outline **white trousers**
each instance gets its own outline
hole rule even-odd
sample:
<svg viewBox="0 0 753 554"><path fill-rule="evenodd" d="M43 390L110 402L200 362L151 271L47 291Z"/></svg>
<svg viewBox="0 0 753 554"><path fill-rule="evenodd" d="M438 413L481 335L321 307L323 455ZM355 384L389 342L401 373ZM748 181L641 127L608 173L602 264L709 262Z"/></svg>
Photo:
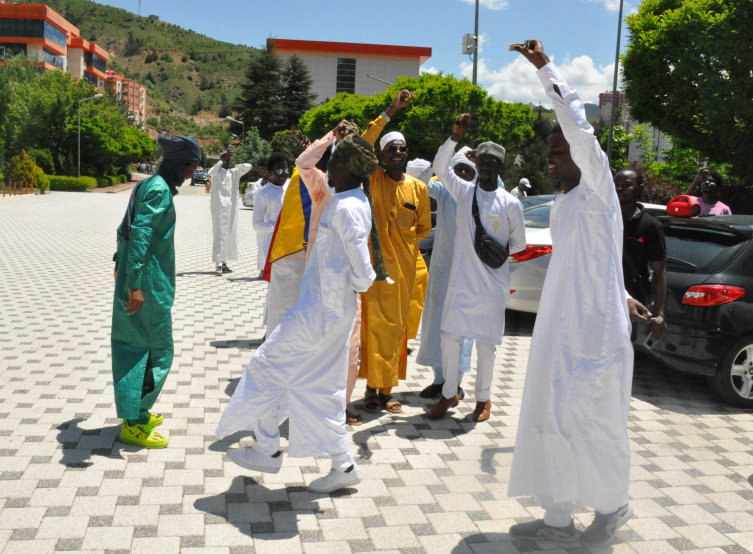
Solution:
<svg viewBox="0 0 753 554"><path fill-rule="evenodd" d="M280 408L279 403L276 408L263 419L255 421L254 430L256 438L254 449L264 455L271 456L277 453L280 449L280 435L279 428ZM338 471L345 471L356 462L352 454L349 449L348 451L331 455L332 467Z"/></svg>
<svg viewBox="0 0 753 554"><path fill-rule="evenodd" d="M572 517L575 507L574 502L567 502L555 503L551 497L547 496L536 495L536 500L545 511L544 522L548 525L558 527L565 527L569 525L573 518ZM619 505L609 506L601 506L597 507L591 506L597 513L604 514L609 514L614 512L629 502L627 497Z"/></svg>
<svg viewBox="0 0 753 554"><path fill-rule="evenodd" d="M441 331L441 340L443 372L445 381L442 392L444 398L452 398L457 394L458 384L458 375L460 363L460 355L464 340L463 336L457 334ZM482 341L476 339L477 359L477 367L475 387L475 397L477 402L485 402L490 400L494 364L496 356L496 345Z"/></svg>

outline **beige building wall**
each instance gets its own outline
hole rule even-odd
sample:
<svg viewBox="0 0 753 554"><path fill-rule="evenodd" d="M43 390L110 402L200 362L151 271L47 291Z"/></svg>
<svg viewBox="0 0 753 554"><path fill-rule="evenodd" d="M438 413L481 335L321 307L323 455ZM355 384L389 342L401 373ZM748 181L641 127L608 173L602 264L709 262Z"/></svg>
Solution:
<svg viewBox="0 0 753 554"><path fill-rule="evenodd" d="M337 73L337 57L356 58L356 71L355 94L370 96L386 91L388 85L361 75L363 73L373 76L393 84L400 77L405 76L418 77L420 73L420 58L380 56L352 54L340 54L317 52L296 52L286 50L278 52L280 59L285 60L294 54L299 56L307 66L314 81L312 92L318 96L314 102L318 104L334 97L336 93Z"/></svg>
<svg viewBox="0 0 753 554"><path fill-rule="evenodd" d="M68 48L68 72L76 79L80 79L84 77L85 66L84 53L83 49L72 49Z"/></svg>

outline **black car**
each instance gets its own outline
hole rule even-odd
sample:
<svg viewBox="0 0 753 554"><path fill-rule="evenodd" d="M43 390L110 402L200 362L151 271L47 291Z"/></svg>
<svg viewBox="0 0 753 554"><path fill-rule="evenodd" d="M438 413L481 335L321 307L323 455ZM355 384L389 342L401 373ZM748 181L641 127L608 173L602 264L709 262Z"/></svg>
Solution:
<svg viewBox="0 0 753 554"><path fill-rule="evenodd" d="M683 218L666 216L658 218L664 226L667 248L667 296L665 311L668 333L665 339L657 342L651 351L644 344L648 331L647 326L639 325L636 347L670 367L677 370L707 376L712 389L725 400L736 407L753 409L753 243L753 216L733 215L705 217Z"/></svg>
<svg viewBox="0 0 753 554"><path fill-rule="evenodd" d="M194 171L191 181L191 187L195 184L205 184L211 179L207 171L201 168L199 168Z"/></svg>

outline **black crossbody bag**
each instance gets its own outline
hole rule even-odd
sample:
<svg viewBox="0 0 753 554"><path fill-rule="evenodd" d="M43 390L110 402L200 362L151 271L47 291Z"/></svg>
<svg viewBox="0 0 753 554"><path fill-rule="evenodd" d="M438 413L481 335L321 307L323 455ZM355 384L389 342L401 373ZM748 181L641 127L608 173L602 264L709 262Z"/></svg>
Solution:
<svg viewBox="0 0 753 554"><path fill-rule="evenodd" d="M500 244L492 237L487 235L481 223L476 195L478 185L476 185L473 193L472 214L476 223L474 246L477 254L483 263L493 269L501 267L507 260L509 256L508 248Z"/></svg>

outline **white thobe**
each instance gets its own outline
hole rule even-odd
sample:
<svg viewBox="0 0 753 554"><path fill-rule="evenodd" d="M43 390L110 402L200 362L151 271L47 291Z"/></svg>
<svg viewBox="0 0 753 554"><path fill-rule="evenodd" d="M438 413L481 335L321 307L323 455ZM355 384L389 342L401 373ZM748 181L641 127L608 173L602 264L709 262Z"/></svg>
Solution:
<svg viewBox="0 0 753 554"><path fill-rule="evenodd" d="M441 330L447 332L497 345L502 343L504 332L505 310L510 294L509 262L505 262L500 268L493 269L483 263L475 251L474 242L476 225L472 213L473 194L476 194L481 223L486 233L508 249L510 254L522 251L526 247L525 228L522 205L500 186L490 193L459 177L449 169L449 163L457 143L450 138L439 148L433 166L442 184L457 203L457 230L451 275L443 310Z"/></svg>
<svg viewBox="0 0 753 554"><path fill-rule="evenodd" d="M302 250L277 260L273 263L270 278L265 309L266 314L264 319L267 337L275 329L298 298L301 283L306 264L306 250Z"/></svg>
<svg viewBox="0 0 753 554"><path fill-rule="evenodd" d="M235 260L238 258L238 232L239 196L240 178L252 169L252 164L239 164L231 169L224 169L220 161L210 169L209 174L212 180L210 208L213 225L213 259L217 263Z"/></svg>
<svg viewBox="0 0 753 554"><path fill-rule="evenodd" d="M515 186L510 193L513 197L519 200L521 200L527 198L527 192L523 190L521 190L519 186Z"/></svg>
<svg viewBox="0 0 753 554"><path fill-rule="evenodd" d="M622 271L622 217L608 161L587 120L583 104L576 91L569 87L553 64L548 64L538 71L569 145L572 158L582 172L580 184L566 194L558 194L552 209L550 223L553 251L547 272L532 338L508 491L509 496L535 495L557 503L576 502L605 514L614 511L628 502L630 458L627 427L633 368L633 351L630 341L630 325ZM562 94L561 98L554 90L555 83Z"/></svg>
<svg viewBox="0 0 753 554"><path fill-rule="evenodd" d="M264 270L274 230L283 204L284 198L289 182L289 179L283 186L279 186L272 184L265 186L258 192L254 202L253 227L256 232L257 248L257 269L260 271Z"/></svg>
<svg viewBox="0 0 753 554"><path fill-rule="evenodd" d="M220 438L238 431L254 429L256 422L277 413L277 405L283 393L287 393L290 425L288 453L292 458L338 454L349 450L348 435L345 427L346 391L349 344L357 307L356 292L366 292L376 276L371 265L368 244L371 228L371 211L363 189L358 189L336 194L321 216L317 236L303 276L300 296L279 325L255 353L221 419L216 432Z"/></svg>
<svg viewBox="0 0 753 554"><path fill-rule="evenodd" d="M253 183L251 190L251 196L255 203L256 197L258 194L266 184L269 184L269 182L265 183L265 185L261 185L264 179L262 178Z"/></svg>

